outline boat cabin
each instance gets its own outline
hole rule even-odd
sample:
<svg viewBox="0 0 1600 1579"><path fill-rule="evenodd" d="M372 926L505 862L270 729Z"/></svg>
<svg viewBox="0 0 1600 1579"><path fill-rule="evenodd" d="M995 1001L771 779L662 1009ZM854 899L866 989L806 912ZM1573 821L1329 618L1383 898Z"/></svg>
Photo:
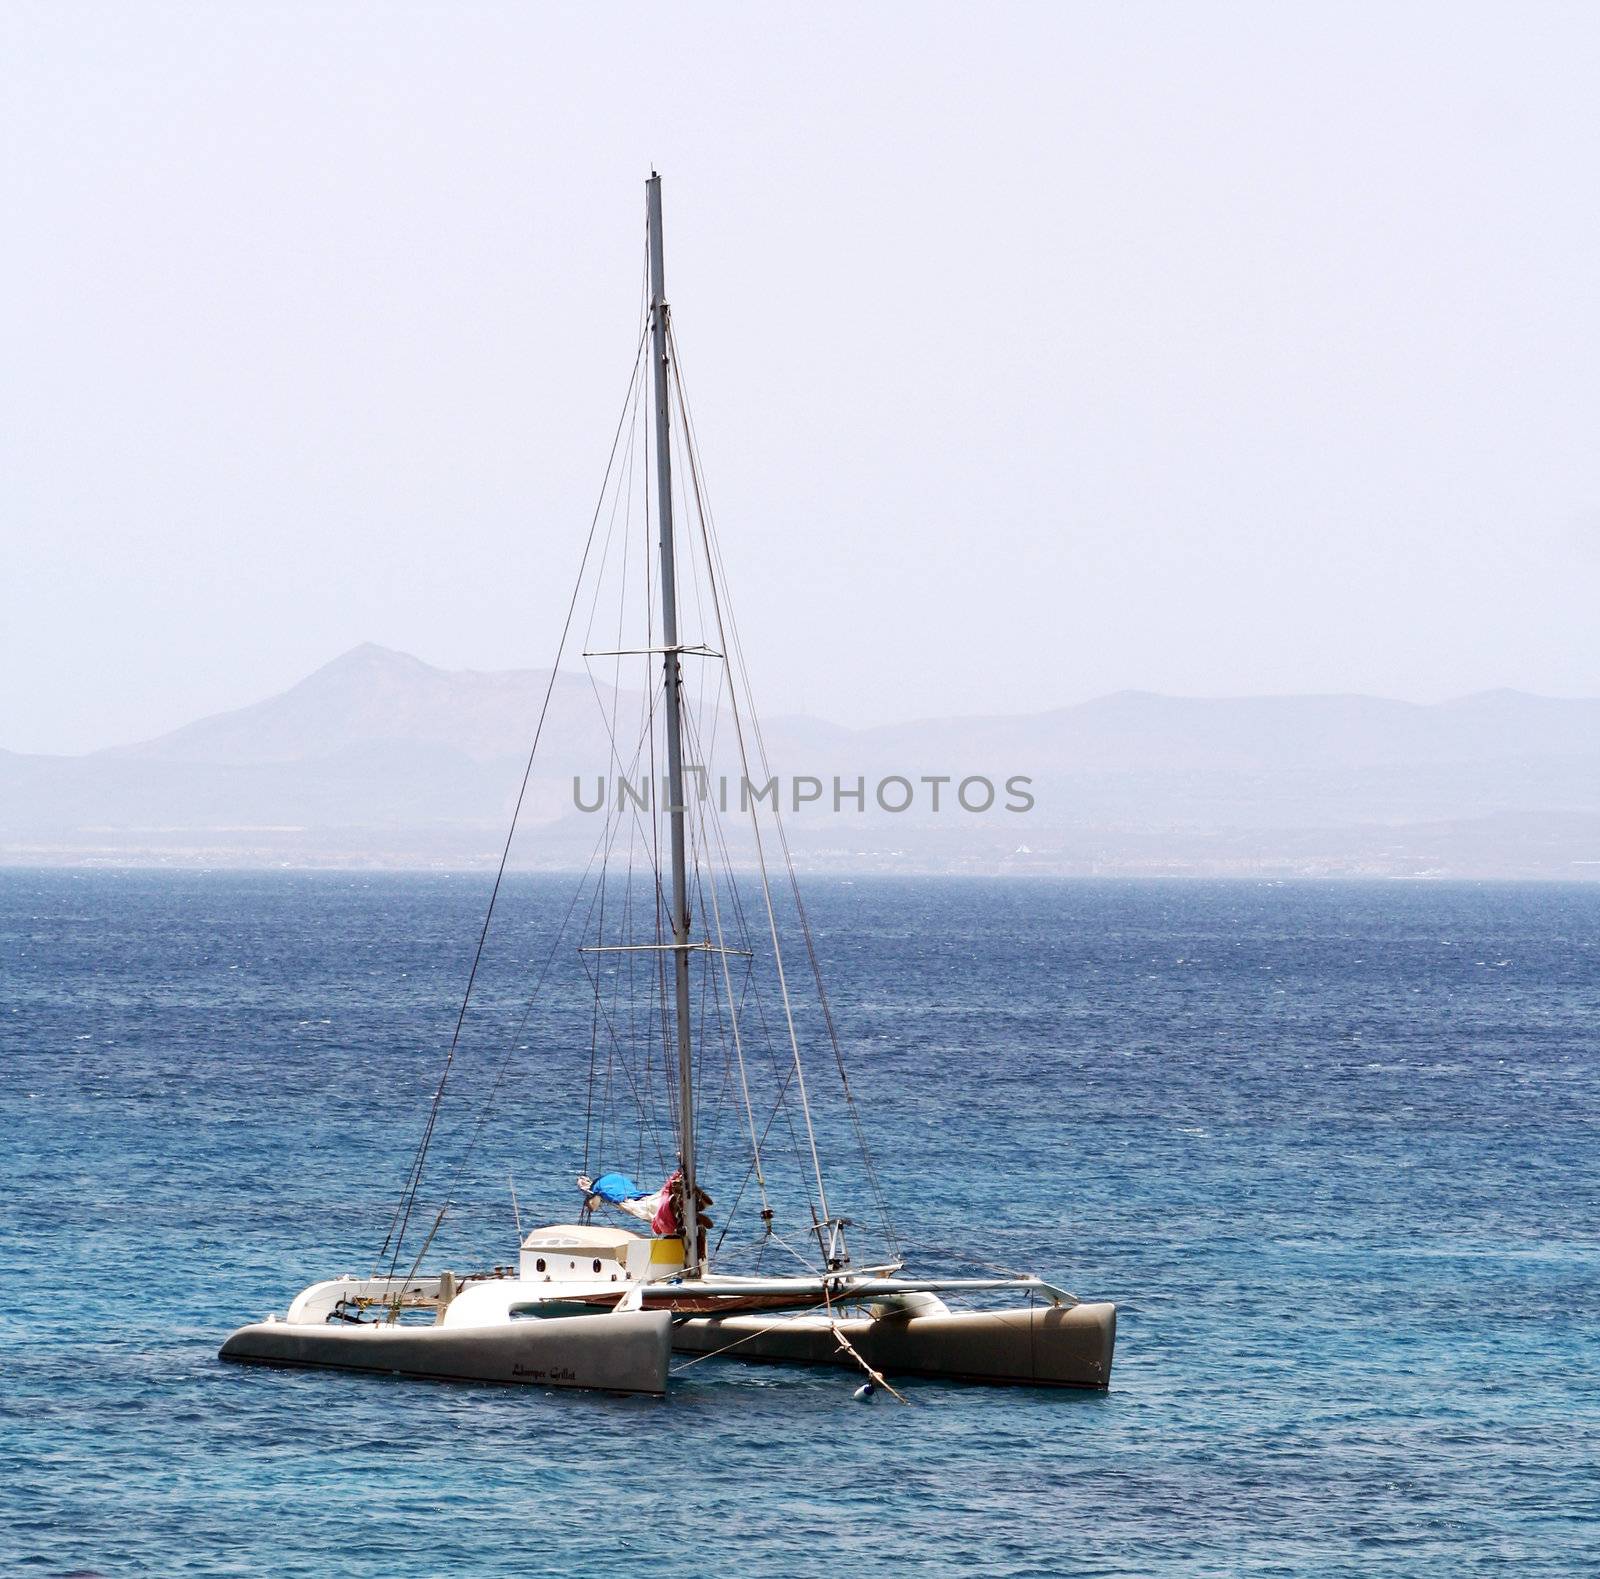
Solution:
<svg viewBox="0 0 1600 1579"><path fill-rule="evenodd" d="M619 1228L595 1225L554 1225L533 1230L521 1244L519 1277L522 1282L638 1283L681 1275L684 1269L684 1246L682 1237L644 1237Z"/></svg>

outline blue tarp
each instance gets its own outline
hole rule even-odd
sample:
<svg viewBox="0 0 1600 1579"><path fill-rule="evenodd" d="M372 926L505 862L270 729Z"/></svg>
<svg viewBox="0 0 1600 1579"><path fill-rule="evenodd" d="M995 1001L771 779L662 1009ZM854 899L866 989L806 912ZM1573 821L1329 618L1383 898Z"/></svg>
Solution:
<svg viewBox="0 0 1600 1579"><path fill-rule="evenodd" d="M594 1181L591 1192L614 1204L644 1196L647 1192L641 1189L629 1176L616 1172L611 1172L602 1175Z"/></svg>

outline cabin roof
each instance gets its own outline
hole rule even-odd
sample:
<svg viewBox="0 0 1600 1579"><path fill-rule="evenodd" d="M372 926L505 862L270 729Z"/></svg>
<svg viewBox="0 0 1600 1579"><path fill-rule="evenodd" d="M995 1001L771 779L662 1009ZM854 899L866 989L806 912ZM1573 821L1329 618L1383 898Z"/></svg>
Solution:
<svg viewBox="0 0 1600 1579"><path fill-rule="evenodd" d="M596 1225L552 1225L533 1230L523 1241L522 1249L548 1249L572 1246L619 1249L637 1240L641 1237L621 1228Z"/></svg>

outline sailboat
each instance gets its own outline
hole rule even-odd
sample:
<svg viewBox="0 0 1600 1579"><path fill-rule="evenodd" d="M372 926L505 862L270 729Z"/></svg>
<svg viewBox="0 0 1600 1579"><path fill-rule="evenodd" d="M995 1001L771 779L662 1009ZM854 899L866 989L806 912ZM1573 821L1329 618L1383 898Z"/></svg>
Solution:
<svg viewBox="0 0 1600 1579"><path fill-rule="evenodd" d="M592 997L590 1064L577 1220L520 1231L517 1261L468 1274L423 1270L471 1153L470 1143L437 1210L423 1201L426 1170L511 851L508 836L445 1066L383 1248L369 1270L312 1283L279 1315L237 1329L220 1348L222 1360L661 1396L676 1371L710 1357L847 1368L864 1376L863 1394L906 1377L1097 1389L1109 1386L1117 1315L1113 1303L1083 1301L1040 1277L971 1260L985 1276L917 1275L894 1232L847 1076L744 668L665 291L661 180L649 177L639 333L628 393L557 656L559 666L588 587L592 635L602 583L644 592L646 634L631 633L619 614L615 647L583 649L585 663L640 663L641 695L593 681L617 785L591 863L567 912L593 940L574 950ZM857 1185L879 1210L878 1229L832 1205L822 1157L842 1150L853 1133L862 1159ZM824 1123L807 1075L808 1043L833 1052L846 1122ZM737 760L736 843L719 820L731 808L727 782L710 789L718 738ZM729 1212L712 1219L708 1167L736 1188ZM551 707L547 689L517 804L523 806ZM815 991L803 1009L798 975L784 959L801 946ZM796 1169L786 1177L776 1156L787 1133ZM538 1016L543 975L516 1034ZM748 1222L755 1239L729 1242L735 1222ZM702 630L684 630L686 594ZM568 932L563 921L548 956L555 960ZM659 1186L636 1183L653 1161ZM632 532L636 482L643 533ZM764 1122L757 1087L769 1078Z"/></svg>

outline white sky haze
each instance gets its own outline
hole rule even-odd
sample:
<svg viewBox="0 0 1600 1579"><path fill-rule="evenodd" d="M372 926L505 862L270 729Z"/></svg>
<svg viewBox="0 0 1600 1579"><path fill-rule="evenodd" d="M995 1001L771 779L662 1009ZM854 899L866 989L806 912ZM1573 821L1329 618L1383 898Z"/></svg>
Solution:
<svg viewBox="0 0 1600 1579"><path fill-rule="evenodd" d="M760 702L856 724L931 714L1041 710L1126 686L1195 694L1355 690L1425 700L1503 685L1558 694L1600 693L1600 8L1551 5L544 6L11 4L0 10L5 382L0 402L0 748L72 752L143 737L279 690L366 639L454 668L548 663L633 357L645 175L665 177L668 289Z"/></svg>

